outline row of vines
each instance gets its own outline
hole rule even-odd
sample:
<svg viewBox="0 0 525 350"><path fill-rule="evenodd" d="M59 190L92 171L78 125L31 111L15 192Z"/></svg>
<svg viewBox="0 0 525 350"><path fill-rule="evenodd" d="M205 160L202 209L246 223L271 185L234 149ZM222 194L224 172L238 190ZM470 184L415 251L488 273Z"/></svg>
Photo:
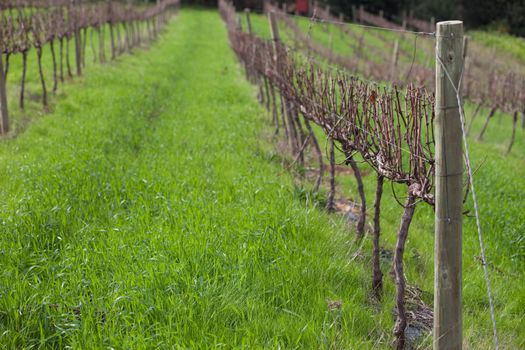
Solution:
<svg viewBox="0 0 525 350"><path fill-rule="evenodd" d="M43 70L42 59L45 49L49 49L52 60L53 74L52 91L57 92L59 81L63 83L66 75L71 79L75 70L77 75L82 75L82 69L86 64L86 53L89 37L94 61L105 62L108 54L114 60L117 56L156 39L161 29L167 22L172 12L180 6L180 0L163 0L154 5L138 8L111 1L95 3L79 3L63 0L31 1L27 0L13 0L2 3L0 10L0 48L1 52L0 69L0 87L2 111L1 133L9 132L9 123L6 93L7 86L6 82L10 71L10 59L15 55L20 55L22 59L22 72L19 84L19 108L24 109L26 76L28 60L32 51L36 53L39 74L42 91L42 104L46 110L48 106L48 87ZM110 44L110 52L106 53L107 40ZM71 56L75 57L72 65ZM97 40L92 40L95 35Z"/></svg>
<svg viewBox="0 0 525 350"><path fill-rule="evenodd" d="M322 151L313 129L312 123L320 127L330 142L329 158L330 188L327 209L334 210L335 176L335 152L337 148L344 154L346 164L351 167L357 181L360 198L360 214L356 232L361 239L364 235L367 210L361 170L356 159L358 155L374 170L377 180L373 219L372 289L378 300L382 296L383 275L380 264L380 207L384 185L389 182L405 185L406 199L399 229L393 263L393 270L396 288L396 320L394 332L397 339L397 347L402 350L405 345L405 330L409 321L405 307L406 283L403 270L403 258L410 225L417 205L421 203L434 205L434 136L433 131L434 109L434 95L422 85L407 84L402 88L393 85L375 84L346 72L332 69L283 44L279 39L276 24L273 29L273 40L265 40L249 32L244 32L239 28L234 7L225 1L221 0L219 4L221 14L227 24L231 46L245 68L249 80L258 86L260 102L264 104L271 114L276 133L284 132L288 148L297 162L304 162L306 148L312 149L319 162L319 173L315 186L318 191L325 170Z"/></svg>
<svg viewBox="0 0 525 350"><path fill-rule="evenodd" d="M328 7L315 6L311 25L327 26L332 25L348 38L348 42L355 54L350 56L335 52L330 47L315 41L299 27L298 23L282 9L268 2L265 7L265 12L274 11L293 39L293 47L317 56L328 62L365 78L380 81L386 81L403 86L414 83L431 89L434 83L434 51L433 40L424 39L433 36L434 23L418 20L408 16L401 25L387 20L382 14L376 15L368 12L362 7L356 8L352 20L361 24L382 27L378 29L367 30L366 33L375 37L388 50L383 50L374 45L367 44L364 39L365 31L346 23L343 15L335 16ZM477 136L477 140L482 140L490 122L498 110L504 113L512 115L512 130L506 153L511 151L515 140L517 125L521 114L522 128L525 128L525 65L508 57L504 57L467 38L465 42L465 65L462 82L464 98L476 105L466 130L470 132L474 121L484 106L489 111L482 128ZM404 34L407 27L421 31L410 35ZM398 31L398 35L391 36L392 32L380 30L384 28ZM400 60L398 56L403 56L404 60ZM333 28L323 28L327 31ZM363 52L369 52L368 57Z"/></svg>

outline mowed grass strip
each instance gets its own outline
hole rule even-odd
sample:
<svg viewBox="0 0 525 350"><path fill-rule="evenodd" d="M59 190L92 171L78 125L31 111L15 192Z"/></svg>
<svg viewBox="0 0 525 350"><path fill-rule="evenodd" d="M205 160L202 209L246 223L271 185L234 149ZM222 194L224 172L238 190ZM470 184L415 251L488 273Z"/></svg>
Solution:
<svg viewBox="0 0 525 350"><path fill-rule="evenodd" d="M311 201L305 205L291 177L282 168L272 147L261 136L266 120L228 45L225 29L216 11L183 10L160 40L147 51L103 67L93 67L81 82L70 86L51 113L34 121L22 135L0 143L0 189L2 199L0 213L0 345L6 348L120 348L124 349L245 347L250 348L374 348L387 346L392 314L375 314L375 305L368 303L368 272L360 264L347 262L361 258L346 225L320 212Z"/></svg>

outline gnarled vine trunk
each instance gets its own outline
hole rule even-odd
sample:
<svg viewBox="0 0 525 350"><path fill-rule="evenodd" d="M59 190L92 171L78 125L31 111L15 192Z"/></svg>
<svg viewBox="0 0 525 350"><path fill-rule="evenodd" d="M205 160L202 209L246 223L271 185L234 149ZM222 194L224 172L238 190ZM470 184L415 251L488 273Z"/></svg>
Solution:
<svg viewBox="0 0 525 350"><path fill-rule="evenodd" d="M276 97L274 85L270 83L270 87L269 88L271 96L272 112L272 118L275 122L276 126L275 134L276 136L279 132L280 127L279 123L279 119L277 107Z"/></svg>
<svg viewBox="0 0 525 350"><path fill-rule="evenodd" d="M69 46L70 38L66 38L66 63L67 71L69 78L72 78L73 76L71 69L70 58L70 53Z"/></svg>
<svg viewBox="0 0 525 350"><path fill-rule="evenodd" d="M112 22L109 22L110 37L111 51L111 59L113 60L116 58L115 45L114 31L113 24Z"/></svg>
<svg viewBox="0 0 525 350"><path fill-rule="evenodd" d="M299 158L299 162L302 168L305 164L304 151L305 147L307 144L307 142L303 127L297 112L296 106L290 102L288 104L290 107L290 117L293 122L294 126L294 130L296 134L296 146Z"/></svg>
<svg viewBox="0 0 525 350"><path fill-rule="evenodd" d="M24 109L25 101L25 84L27 69L27 58L28 52L23 50L22 55L22 64L23 62L22 69L22 73L20 85L20 90L19 105L21 109Z"/></svg>
<svg viewBox="0 0 525 350"><path fill-rule="evenodd" d="M99 45L100 49L99 49L101 57L101 62L104 63L106 62L105 47L105 27L103 24L100 28L100 36Z"/></svg>
<svg viewBox="0 0 525 350"><path fill-rule="evenodd" d="M351 167L353 171L357 184L358 191L360 198L361 205L360 210L360 216L357 224L357 228L356 232L358 236L363 237L364 233L366 218L366 201L363 182L361 173L359 168L355 160L351 154L347 154L347 162Z"/></svg>
<svg viewBox="0 0 525 350"><path fill-rule="evenodd" d="M54 45L54 40L50 40L49 45L50 43L50 49L52 57L53 71L53 88L52 90L54 94L57 90L58 86L57 72L57 68L56 55Z"/></svg>
<svg viewBox="0 0 525 350"><path fill-rule="evenodd" d="M328 196L327 205L327 209L330 213L331 212L335 210L335 202L334 204L335 196L335 146L333 138L329 138L330 144L329 156L330 170L330 188Z"/></svg>
<svg viewBox="0 0 525 350"><path fill-rule="evenodd" d="M64 81L64 77L63 62L63 38L59 38L59 53L60 57L59 61L60 79L60 80L63 85Z"/></svg>
<svg viewBox="0 0 525 350"><path fill-rule="evenodd" d="M287 120L285 106L284 97L283 99L282 93L279 93L280 99L281 116L283 127L284 125L285 133L285 137L291 148L293 153L293 145L290 141L291 134L290 130L290 126Z"/></svg>
<svg viewBox="0 0 525 350"><path fill-rule="evenodd" d="M481 109L482 104L480 103L479 103L476 108L471 118L466 132L467 136L469 135L473 124L475 119L478 114L480 109Z"/></svg>
<svg viewBox="0 0 525 350"><path fill-rule="evenodd" d="M494 115L497 109L497 107L495 106L493 107L492 107L479 135L477 139L480 141L482 140L485 132L488 126L490 120Z"/></svg>
<svg viewBox="0 0 525 350"><path fill-rule="evenodd" d="M510 153L514 143L515 139L516 130L518 118L518 111L515 111L513 115L513 126L511 138L506 154L508 154Z"/></svg>
<svg viewBox="0 0 525 350"><path fill-rule="evenodd" d="M394 260L394 268L396 291L396 308L397 314L394 329L394 333L397 339L397 343L396 346L397 350L404 350L406 341L405 336L405 329L407 325L407 321L405 309L405 295L406 283L404 275L403 262L403 257L410 224L412 220L415 209L415 197L413 194L410 188L405 206L399 230L397 234L397 239Z"/></svg>
<svg viewBox="0 0 525 350"><path fill-rule="evenodd" d="M47 94L47 90L45 82L45 80L42 67L42 48L39 47L36 49L37 53L37 57L39 74L42 88L42 93L43 93L42 97L42 101L44 108L48 108Z"/></svg>
<svg viewBox="0 0 525 350"><path fill-rule="evenodd" d="M81 37L82 45L81 56L82 66L85 67L86 63L86 57L87 39L87 34L88 28L86 27L82 29L83 34Z"/></svg>
<svg viewBox="0 0 525 350"><path fill-rule="evenodd" d="M317 139L308 119L304 117L305 126L312 141L313 147L314 145L314 150L317 156L319 164L319 174L317 178L315 183L314 190L315 194L319 190L324 174L324 164L322 152Z"/></svg>
<svg viewBox="0 0 525 350"><path fill-rule="evenodd" d="M378 301L381 297L382 289L382 281L383 275L381 270L380 261L380 231L381 233L380 224L380 208L383 189L384 177L378 174L376 184L376 191L374 205L374 218L373 241L373 253L372 260L373 270L372 289Z"/></svg>
<svg viewBox="0 0 525 350"><path fill-rule="evenodd" d="M5 61L4 74L4 79L7 80L7 77L9 70L10 53L6 53Z"/></svg>
<svg viewBox="0 0 525 350"><path fill-rule="evenodd" d="M268 84L268 80L266 76L264 76L264 81L265 99L265 106L268 111L270 111L270 107L271 101L269 89ZM275 123L275 120L274 121Z"/></svg>

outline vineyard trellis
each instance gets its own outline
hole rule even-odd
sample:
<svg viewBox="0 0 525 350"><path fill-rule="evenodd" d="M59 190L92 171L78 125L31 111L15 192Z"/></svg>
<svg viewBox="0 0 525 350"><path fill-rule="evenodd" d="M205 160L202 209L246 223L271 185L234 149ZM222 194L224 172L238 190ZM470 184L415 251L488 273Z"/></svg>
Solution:
<svg viewBox="0 0 525 350"><path fill-rule="evenodd" d="M313 58L312 52L326 59L322 49L309 36L302 33L276 8L266 2L272 37L270 41L253 34L248 9L247 13L248 33L243 32L240 19L231 3L221 0L219 4L220 12L226 23L232 48L243 65L248 79L258 87L258 100L270 111L276 134L283 128L288 149L293 156L292 166L297 161L304 165L306 147L310 145L319 161L319 171L313 191L318 191L324 172L323 155L310 123L314 123L324 131L329 145L330 176L327 209L334 210L335 176L335 147L345 156L345 163L352 167L361 200L356 232L359 239L363 238L366 215L366 203L360 169L355 159L357 155L372 168L376 176L376 184L372 233L372 291L379 301L382 294L383 275L380 264L380 210L384 184L390 182L404 185L406 189L405 203L401 203L394 192L394 198L404 207L398 231L391 273L395 283L395 322L394 331L397 349L404 349L407 342L405 332L409 323L434 331L434 345L436 349L446 349L462 345L461 278L461 245L463 205L469 192L468 188L462 196L463 183L462 136L468 173L466 184L472 193L477 221L480 245L491 312L495 345L498 346L495 318L474 186L466 139L466 128L463 112L461 87L465 76L465 61L467 46L463 36L462 21L438 22L438 33L403 32L412 35L427 35L435 37L436 79L436 98L424 81L406 81L403 85L384 83L388 80L379 76L380 83L356 76L352 72ZM435 266L434 305L435 321L429 307L420 305L415 313L405 309L407 287L403 269L403 258L410 225L417 205L422 202L432 205L436 211L435 236ZM298 50L297 42L292 48L281 41L277 24L278 17L305 44L306 51Z"/></svg>
<svg viewBox="0 0 525 350"><path fill-rule="evenodd" d="M30 50L34 48L37 56L38 72L42 89L42 104L46 110L48 106L48 89L45 79L42 64L44 49L48 46L52 58L53 80L52 91L57 92L59 80L63 84L66 69L68 77L73 77L70 53L71 42L74 41L74 51L77 76L82 73L82 67L86 65L85 57L89 29L93 61L106 62L106 30L109 29L111 59L142 44L156 39L161 28L167 23L172 9L177 9L180 5L180 0L163 0L145 8L137 8L110 1L99 3L78 3L68 0L49 0L45 1L23 0L4 1L0 6L0 49L2 54L0 77L1 132L5 134L9 131L9 122L6 92L6 82L10 67L10 58L14 55L22 55L22 73L20 82L19 107L25 109L25 88L28 58ZM94 45L93 34L97 35L98 49ZM59 46L57 55L55 44Z"/></svg>
<svg viewBox="0 0 525 350"><path fill-rule="evenodd" d="M231 45L245 68L249 80L259 86L259 99L271 113L278 134L280 123L276 95L277 90L280 100L281 122L295 159L304 159L303 151L310 141L316 154L318 143L314 134L309 133L305 139L300 120L307 124L312 121L323 129L330 143L330 186L327 209L333 209L335 171L334 148L336 143L354 171L361 199L361 214L356 233L362 237L361 225L366 215L366 204L358 167L353 158L357 153L374 169L377 177L374 208L372 266L372 288L380 298L382 275L379 263L380 203L385 181L407 185L408 191L397 239L392 272L396 285L396 321L394 330L398 349L404 348L407 317L404 309L406 284L403 273L403 254L410 224L417 204L423 201L435 207L436 215L435 264L434 309L436 320L432 325L432 314L424 307L418 307L419 322L413 312L408 313L411 321L434 329L434 345L437 350L461 345L461 248L461 229L462 205L466 201L469 190L461 197L463 171L461 137L465 148L465 161L468 172L466 187L470 187L474 205L485 280L493 325L494 342L497 350L498 341L494 309L471 166L469 160L462 88L468 68L467 55L467 38L463 36L462 21L439 22L437 33L402 31L402 35L428 35L435 38L436 101L427 86L406 82L403 88L396 84L372 81L356 76L337 66L314 59L311 55L312 47L307 45L306 53L286 45L279 39L277 23L278 9L266 2L272 33L272 41L263 40L251 32L242 33L233 4L220 0L219 8L227 24ZM319 152L320 159L319 176L313 189L318 190L323 173L322 153ZM388 128L395 124L404 129L397 134ZM311 23L320 23L311 19L308 35L301 37L310 40ZM515 112L512 140L514 139L517 112ZM398 151L393 155L390 151L386 160L383 150ZM520 105L522 96L513 94L518 100L514 106ZM343 22L331 22L342 28ZM354 88L360 84L366 88ZM393 108L388 102L394 100ZM434 109L437 117L434 123ZM397 169L392 164L401 165Z"/></svg>
<svg viewBox="0 0 525 350"><path fill-rule="evenodd" d="M424 85L429 89L433 88L434 78L435 53L432 45L429 45L421 38L434 35L435 23L416 19L410 14L402 19L402 24L395 23L387 19L383 13L376 15L366 11L363 6L353 8L353 23L344 22L345 15L333 16L329 6L322 7L314 1L311 24L327 26L323 31L328 32L330 27L337 29L345 36L354 53L350 56L335 52L332 47L333 36L330 31L328 45L315 41L301 30L292 15L270 2L265 2L265 12L274 11L286 30L290 30L293 43L293 48L316 55L325 61L368 79L379 81L386 81L400 85L414 84ZM469 135L473 124L483 107L488 109L488 113L477 137L479 141L483 140L487 127L498 110L512 116L512 129L505 154L510 154L515 141L519 117L521 113L522 129L525 129L525 65L509 57L502 56L465 37L465 52L469 52L465 60L463 97L475 105L467 127ZM360 33L353 29L365 29L388 50L380 49L375 45L367 44L364 38L365 30ZM414 34L414 41L410 44L406 33ZM415 60L416 46L423 57ZM385 35L389 32L398 34L395 39L391 36ZM418 32L411 32L406 28L414 28Z"/></svg>
<svg viewBox="0 0 525 350"><path fill-rule="evenodd" d="M270 110L277 132L283 128L294 159L302 159L306 145L311 142L316 152L318 141L308 125L312 122L322 128L327 136L345 155L346 163L351 166L358 184L361 201L361 213L357 226L357 235L363 236L366 213L366 202L359 167L355 159L357 154L375 170L377 180L373 235L373 268L372 287L377 297L381 297L382 275L379 263L380 215L380 203L385 181L406 185L406 197L403 214L398 232L393 266L396 288L396 323L394 332L398 340L398 348L404 348L407 321L404 298L406 286L403 270L403 256L409 228L418 202L434 205L433 186L435 168L433 123L434 119L434 96L424 87L419 87L409 84L405 88L375 84L339 70L331 70L285 46L278 37L274 11L270 13L273 40L264 40L252 34L239 31L234 7L224 1L220 1L220 11L227 24L231 46L245 67L250 80L259 85L259 96L265 106ZM333 206L333 177L335 165L333 152L330 152L330 163L331 183L329 207ZM281 105L281 119L277 114ZM306 124L307 132L302 127Z"/></svg>
<svg viewBox="0 0 525 350"><path fill-rule="evenodd" d="M482 141L489 124L498 109L499 110L512 116L512 131L506 152L510 153L514 144L518 119L518 115L521 114L522 122L522 128L525 128L525 65L510 58L499 59L495 51L490 52L482 46L471 40L468 44L469 55L466 56L463 84L464 88L462 92L463 96L475 104L477 104L468 124L467 133L470 133L472 125L482 107L486 107L489 111L476 140ZM354 8L354 22L364 23L380 27L398 30L403 30L409 27L426 32L435 32L435 20L426 21L415 18L411 14L404 16L402 26L390 21L381 15L376 15L366 11L362 5L358 8ZM321 9L316 5L315 12L319 14L322 20L334 21L329 12ZM434 57L434 52L430 50L426 53L429 57Z"/></svg>

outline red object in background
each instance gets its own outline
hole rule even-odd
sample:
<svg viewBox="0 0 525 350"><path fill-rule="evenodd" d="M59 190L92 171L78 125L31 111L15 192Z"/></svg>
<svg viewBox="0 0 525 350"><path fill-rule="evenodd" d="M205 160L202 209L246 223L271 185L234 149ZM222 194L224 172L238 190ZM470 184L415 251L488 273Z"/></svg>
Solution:
<svg viewBox="0 0 525 350"><path fill-rule="evenodd" d="M298 13L303 14L308 14L309 9L308 6L309 1L307 0L296 0L296 9Z"/></svg>

